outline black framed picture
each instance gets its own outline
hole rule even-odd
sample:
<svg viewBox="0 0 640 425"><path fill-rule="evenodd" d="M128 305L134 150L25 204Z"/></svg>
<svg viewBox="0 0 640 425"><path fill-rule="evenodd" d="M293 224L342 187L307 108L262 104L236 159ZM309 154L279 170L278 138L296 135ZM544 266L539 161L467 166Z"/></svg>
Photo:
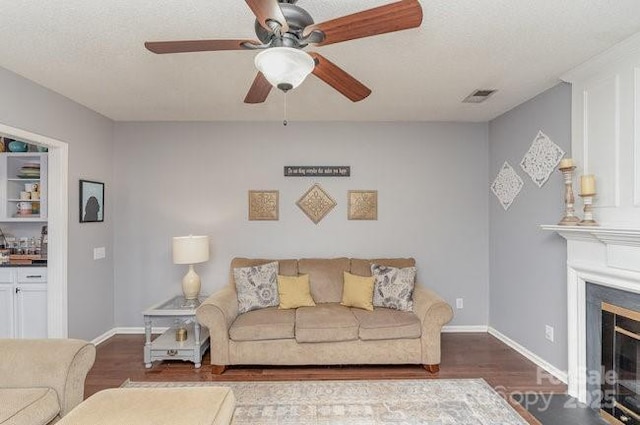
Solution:
<svg viewBox="0 0 640 425"><path fill-rule="evenodd" d="M79 187L80 200L79 211L80 214L79 219L80 223L95 222L104 222L104 183L86 180L79 180Z"/></svg>

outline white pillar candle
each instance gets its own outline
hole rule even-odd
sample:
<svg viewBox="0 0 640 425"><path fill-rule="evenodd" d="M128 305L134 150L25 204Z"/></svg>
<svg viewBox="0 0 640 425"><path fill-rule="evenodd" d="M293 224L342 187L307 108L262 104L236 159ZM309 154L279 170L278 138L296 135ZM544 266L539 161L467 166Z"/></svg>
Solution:
<svg viewBox="0 0 640 425"><path fill-rule="evenodd" d="M595 176L593 175L584 175L582 176L581 177L581 184L580 188L581 188L580 194L589 196L590 195L595 195L596 192L595 187Z"/></svg>
<svg viewBox="0 0 640 425"><path fill-rule="evenodd" d="M564 158L560 161L559 168L568 168L574 166L574 163L572 158Z"/></svg>

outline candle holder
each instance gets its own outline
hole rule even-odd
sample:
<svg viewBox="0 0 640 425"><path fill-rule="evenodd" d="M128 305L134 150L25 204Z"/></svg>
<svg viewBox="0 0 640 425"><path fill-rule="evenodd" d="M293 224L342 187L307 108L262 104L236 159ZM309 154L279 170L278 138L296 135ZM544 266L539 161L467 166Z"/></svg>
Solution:
<svg viewBox="0 0 640 425"><path fill-rule="evenodd" d="M593 215L593 198L595 194L579 194L583 198L584 208L584 219L577 224L580 226L598 226L598 223L594 220Z"/></svg>
<svg viewBox="0 0 640 425"><path fill-rule="evenodd" d="M575 225L579 223L580 219L573 214L575 213L574 206L575 200L572 186L573 176L573 172L576 167L574 166L567 167L562 167L558 169L561 171L564 177L565 191L564 199L565 203L565 212L563 217L558 224L561 225Z"/></svg>

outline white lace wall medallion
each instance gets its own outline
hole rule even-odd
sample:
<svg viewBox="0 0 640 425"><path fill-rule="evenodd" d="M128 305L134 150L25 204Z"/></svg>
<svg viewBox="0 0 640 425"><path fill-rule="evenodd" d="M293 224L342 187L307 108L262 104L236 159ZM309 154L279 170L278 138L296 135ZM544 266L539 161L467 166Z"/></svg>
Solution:
<svg viewBox="0 0 640 425"><path fill-rule="evenodd" d="M531 178L538 187L542 187L559 163L565 152L557 145L545 134L540 130L533 141L528 151L525 155L520 163L522 168Z"/></svg>
<svg viewBox="0 0 640 425"><path fill-rule="evenodd" d="M497 176L491 185L491 189L505 210L508 209L521 190L524 184L522 179L509 164L509 163L505 161L500 170Z"/></svg>

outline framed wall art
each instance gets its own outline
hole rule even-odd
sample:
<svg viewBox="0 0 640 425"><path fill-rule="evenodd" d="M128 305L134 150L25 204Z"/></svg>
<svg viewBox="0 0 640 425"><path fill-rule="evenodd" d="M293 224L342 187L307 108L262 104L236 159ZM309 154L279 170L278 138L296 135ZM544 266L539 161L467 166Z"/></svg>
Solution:
<svg viewBox="0 0 640 425"><path fill-rule="evenodd" d="M317 225L337 204L335 200L318 184L314 184L296 203L298 206L304 213L310 219Z"/></svg>
<svg viewBox="0 0 640 425"><path fill-rule="evenodd" d="M254 190L250 190L248 203L249 207L248 218L250 221L273 220L279 220L279 191L275 190L264 191Z"/></svg>
<svg viewBox="0 0 640 425"><path fill-rule="evenodd" d="M348 220L377 220L377 214L378 210L377 206L378 200L378 192L374 190L350 190L348 193Z"/></svg>
<svg viewBox="0 0 640 425"><path fill-rule="evenodd" d="M86 180L79 180L79 219L80 223L97 222L104 222L104 183Z"/></svg>

